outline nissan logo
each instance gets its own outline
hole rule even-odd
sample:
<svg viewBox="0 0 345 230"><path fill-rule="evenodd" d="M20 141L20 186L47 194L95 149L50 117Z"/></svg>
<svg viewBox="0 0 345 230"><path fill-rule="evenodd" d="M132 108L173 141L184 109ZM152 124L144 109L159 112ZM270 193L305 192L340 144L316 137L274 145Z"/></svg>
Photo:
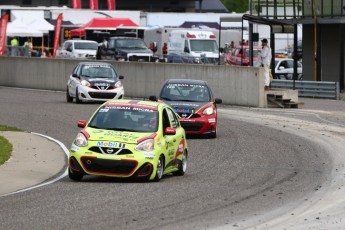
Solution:
<svg viewBox="0 0 345 230"><path fill-rule="evenodd" d="M106 152L109 154L112 154L114 150L111 148L107 148Z"/></svg>
<svg viewBox="0 0 345 230"><path fill-rule="evenodd" d="M187 114L183 113L182 116L184 118L188 117L187 116Z"/></svg>

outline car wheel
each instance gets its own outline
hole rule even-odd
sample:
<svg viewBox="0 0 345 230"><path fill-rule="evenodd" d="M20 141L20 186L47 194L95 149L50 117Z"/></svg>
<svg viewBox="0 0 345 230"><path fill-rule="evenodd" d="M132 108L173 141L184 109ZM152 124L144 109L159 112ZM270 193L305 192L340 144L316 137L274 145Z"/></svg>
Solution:
<svg viewBox="0 0 345 230"><path fill-rule="evenodd" d="M70 169L68 169L68 174L69 178L75 181L81 181L83 177L83 175L81 174L76 173L72 173Z"/></svg>
<svg viewBox="0 0 345 230"><path fill-rule="evenodd" d="M178 171L174 172L173 174L177 176L183 176L185 174L187 167L187 152L185 149L184 152L182 156L182 160L178 163Z"/></svg>
<svg viewBox="0 0 345 230"><path fill-rule="evenodd" d="M70 96L68 87L67 86L66 97L67 102L72 102L73 101L73 97Z"/></svg>
<svg viewBox="0 0 345 230"><path fill-rule="evenodd" d="M78 87L76 90L76 95L75 100L76 104L80 104L83 102L79 99L78 92Z"/></svg>
<svg viewBox="0 0 345 230"><path fill-rule="evenodd" d="M159 182L163 175L164 169L164 160L162 156L160 156L158 160L157 166L156 173L154 180L155 182Z"/></svg>

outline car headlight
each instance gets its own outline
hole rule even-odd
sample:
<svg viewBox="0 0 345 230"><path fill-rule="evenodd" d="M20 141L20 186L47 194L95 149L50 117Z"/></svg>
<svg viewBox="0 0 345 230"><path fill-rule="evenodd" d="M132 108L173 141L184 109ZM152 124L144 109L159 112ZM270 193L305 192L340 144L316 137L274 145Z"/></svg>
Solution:
<svg viewBox="0 0 345 230"><path fill-rule="evenodd" d="M117 81L115 84L115 87L118 88L123 86L121 81Z"/></svg>
<svg viewBox="0 0 345 230"><path fill-rule="evenodd" d="M78 133L78 134L74 142L75 145L79 147L83 147L88 145L88 141L84 134L82 133Z"/></svg>
<svg viewBox="0 0 345 230"><path fill-rule="evenodd" d="M212 115L215 111L213 107L214 106L209 106L211 107L207 107L203 112L203 114L208 115Z"/></svg>
<svg viewBox="0 0 345 230"><path fill-rule="evenodd" d="M143 141L136 146L135 148L137 151L146 152L152 151L154 148L154 139L148 139L144 141Z"/></svg>
<svg viewBox="0 0 345 230"><path fill-rule="evenodd" d="M82 80L81 83L82 86L90 86L90 83L88 81L84 80Z"/></svg>

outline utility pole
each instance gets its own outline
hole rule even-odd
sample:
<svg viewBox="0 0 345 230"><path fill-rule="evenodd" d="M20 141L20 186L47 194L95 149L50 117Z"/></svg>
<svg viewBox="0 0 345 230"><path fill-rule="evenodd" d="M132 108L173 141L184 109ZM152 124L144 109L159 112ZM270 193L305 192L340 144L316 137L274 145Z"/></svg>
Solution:
<svg viewBox="0 0 345 230"><path fill-rule="evenodd" d="M316 82L317 78L317 66L318 62L317 57L317 13L316 0L313 0L314 22L314 79Z"/></svg>

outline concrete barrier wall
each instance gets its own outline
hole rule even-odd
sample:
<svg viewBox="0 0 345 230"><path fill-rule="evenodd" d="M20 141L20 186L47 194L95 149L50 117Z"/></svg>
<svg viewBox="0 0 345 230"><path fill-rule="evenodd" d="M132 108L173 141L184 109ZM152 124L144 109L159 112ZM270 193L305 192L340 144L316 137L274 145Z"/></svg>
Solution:
<svg viewBox="0 0 345 230"><path fill-rule="evenodd" d="M264 107L264 77L262 68L250 67L217 66L209 65L200 65L178 64L156 63L118 62L106 61L114 65L119 75L124 75L125 96L130 97L143 98L147 98L151 95L158 95L161 87L165 80L172 78L182 78L199 79L207 81L211 87L215 97L221 98L224 104L258 107ZM68 78L74 68L81 60L54 59L46 58L4 57L0 57L0 85L4 86L65 91Z"/></svg>

